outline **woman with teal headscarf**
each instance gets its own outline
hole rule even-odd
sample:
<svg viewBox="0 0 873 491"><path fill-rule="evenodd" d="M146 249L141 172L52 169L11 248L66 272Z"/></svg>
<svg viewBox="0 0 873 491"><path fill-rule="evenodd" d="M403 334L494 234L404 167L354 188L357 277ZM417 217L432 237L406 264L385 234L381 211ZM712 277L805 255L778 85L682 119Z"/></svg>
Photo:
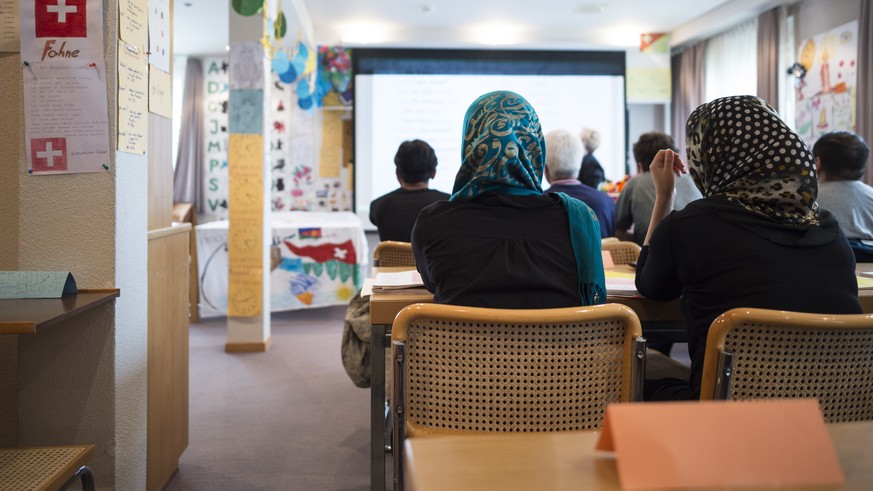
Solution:
<svg viewBox="0 0 873 491"><path fill-rule="evenodd" d="M412 244L418 270L437 303L499 308L552 308L605 303L606 295L600 249L600 231L594 212L582 202L561 193L543 194L541 186L545 160L545 143L539 119L533 107L520 95L510 91L496 91L481 96L470 106L465 116L461 164L450 201L436 203L422 210L413 229Z"/></svg>

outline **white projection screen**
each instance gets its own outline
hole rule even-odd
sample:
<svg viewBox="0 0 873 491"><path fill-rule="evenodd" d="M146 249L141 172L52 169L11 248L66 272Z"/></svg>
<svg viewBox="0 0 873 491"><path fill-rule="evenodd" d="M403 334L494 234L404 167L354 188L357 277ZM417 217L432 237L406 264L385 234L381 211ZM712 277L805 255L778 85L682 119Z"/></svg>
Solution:
<svg viewBox="0 0 873 491"><path fill-rule="evenodd" d="M544 133L557 129L565 129L577 135L584 126L600 131L602 141L595 154L603 166L607 178L614 179L626 174L626 108L623 52L549 52L529 51L395 50L359 49L353 51L354 74L354 126L355 210L367 230L376 230L369 220L369 205L372 200L399 187L396 177L393 159L399 145L405 140L422 139L434 148L438 161L437 172L429 187L451 193L461 157L462 130L463 118L467 108L480 95L496 90L512 90L524 96L538 112Z"/></svg>

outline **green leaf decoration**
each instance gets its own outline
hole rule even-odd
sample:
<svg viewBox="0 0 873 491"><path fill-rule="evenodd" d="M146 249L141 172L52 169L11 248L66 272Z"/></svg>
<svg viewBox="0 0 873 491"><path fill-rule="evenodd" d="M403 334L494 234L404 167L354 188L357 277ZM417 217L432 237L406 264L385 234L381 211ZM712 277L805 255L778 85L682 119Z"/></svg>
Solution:
<svg viewBox="0 0 873 491"><path fill-rule="evenodd" d="M363 279L361 273L361 269L359 264L355 264L353 269L354 275L354 281L357 291L361 288L363 281Z"/></svg>
<svg viewBox="0 0 873 491"><path fill-rule="evenodd" d="M323 268L323 264L321 263L314 263L313 266L313 270L316 276L320 277L322 274Z"/></svg>
<svg viewBox="0 0 873 491"><path fill-rule="evenodd" d="M310 274L312 267L312 263L303 263L303 268L305 272L307 275Z"/></svg>
<svg viewBox="0 0 873 491"><path fill-rule="evenodd" d="M347 263L340 263L340 277L342 282L345 283L351 275L352 271L352 266Z"/></svg>
<svg viewBox="0 0 873 491"><path fill-rule="evenodd" d="M331 280L335 280L337 275L338 261L334 260L330 260L325 263L326 270Z"/></svg>
<svg viewBox="0 0 873 491"><path fill-rule="evenodd" d="M251 16L259 12L263 6L265 0L232 0L232 6L235 12L243 16Z"/></svg>
<svg viewBox="0 0 873 491"><path fill-rule="evenodd" d="M274 23L274 35L275 39L280 39L284 38L287 32L287 24L286 19L283 12L280 11Z"/></svg>

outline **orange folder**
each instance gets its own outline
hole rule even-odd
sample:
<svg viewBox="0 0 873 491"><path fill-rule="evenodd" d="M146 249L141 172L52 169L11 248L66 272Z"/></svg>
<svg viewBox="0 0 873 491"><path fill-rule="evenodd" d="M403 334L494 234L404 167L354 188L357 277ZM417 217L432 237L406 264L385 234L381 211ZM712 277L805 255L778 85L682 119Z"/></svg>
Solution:
<svg viewBox="0 0 873 491"><path fill-rule="evenodd" d="M607 408L603 430L596 446L597 450L614 451L619 478L623 489L640 490L694 487L735 487L836 485L844 483L844 477L827 429L816 400L789 400L743 401L703 401L633 404L613 404Z"/></svg>

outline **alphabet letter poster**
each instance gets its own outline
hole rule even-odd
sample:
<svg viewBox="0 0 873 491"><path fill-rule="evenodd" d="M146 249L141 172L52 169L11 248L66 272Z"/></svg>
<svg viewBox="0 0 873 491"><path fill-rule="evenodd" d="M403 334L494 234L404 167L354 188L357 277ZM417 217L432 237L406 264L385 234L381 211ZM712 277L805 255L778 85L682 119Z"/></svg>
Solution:
<svg viewBox="0 0 873 491"><path fill-rule="evenodd" d="M26 158L31 174L50 174L107 171L110 164L105 64L104 60L102 2L98 0L23 0L19 3L20 21L20 47L25 101L25 120Z"/></svg>

